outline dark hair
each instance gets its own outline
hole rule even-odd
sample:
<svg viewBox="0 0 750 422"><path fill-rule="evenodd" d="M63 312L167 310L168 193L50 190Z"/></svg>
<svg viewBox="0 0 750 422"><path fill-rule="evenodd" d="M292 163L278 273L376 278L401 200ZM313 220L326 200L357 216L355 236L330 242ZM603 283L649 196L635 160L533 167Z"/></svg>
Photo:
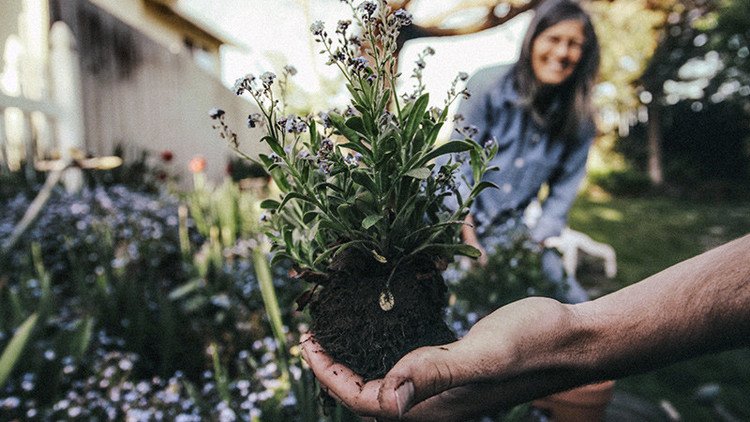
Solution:
<svg viewBox="0 0 750 422"><path fill-rule="evenodd" d="M565 139L569 139L576 136L581 125L592 119L593 111L591 103L591 94L599 66L600 54L598 40L589 16L575 0L545 0L537 10L530 24L523 42L520 56L513 73L514 84L523 105L527 107L536 122L549 130L553 137ZM583 23L585 40L582 50L581 59L572 75L560 86L549 91L536 79L531 62L531 52L534 40L546 29L566 20L576 20ZM559 103L559 107L549 108L550 96Z"/></svg>

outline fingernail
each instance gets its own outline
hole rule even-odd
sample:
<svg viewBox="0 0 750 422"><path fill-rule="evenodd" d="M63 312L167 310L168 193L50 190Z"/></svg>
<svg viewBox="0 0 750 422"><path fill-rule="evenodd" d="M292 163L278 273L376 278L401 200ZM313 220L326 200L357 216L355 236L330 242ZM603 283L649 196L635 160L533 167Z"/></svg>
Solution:
<svg viewBox="0 0 750 422"><path fill-rule="evenodd" d="M412 381L406 381L394 390L398 413L400 418L410 409L412 400L414 395L414 387Z"/></svg>

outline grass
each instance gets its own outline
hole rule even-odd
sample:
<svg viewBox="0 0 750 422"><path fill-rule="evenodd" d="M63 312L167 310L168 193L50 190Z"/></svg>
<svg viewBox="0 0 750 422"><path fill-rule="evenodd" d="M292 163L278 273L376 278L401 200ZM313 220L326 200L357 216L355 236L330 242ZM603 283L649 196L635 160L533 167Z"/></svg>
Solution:
<svg viewBox="0 0 750 422"><path fill-rule="evenodd" d="M581 282L597 294L604 294L643 279L674 264L750 232L750 201L719 203L697 203L665 198L616 198L599 195L589 195L578 198L571 211L569 224L572 228L586 233L594 239L612 245L617 252L618 274L612 281L605 278L599 262L587 259L579 269ZM694 398L695 390L708 383L718 383L721 388L718 401L740 420L750 420L750 350L742 349L703 357L683 362L649 373L620 380L617 388L637 395L656 404L666 399L678 410L685 421L716 420L710 410L699 405Z"/></svg>

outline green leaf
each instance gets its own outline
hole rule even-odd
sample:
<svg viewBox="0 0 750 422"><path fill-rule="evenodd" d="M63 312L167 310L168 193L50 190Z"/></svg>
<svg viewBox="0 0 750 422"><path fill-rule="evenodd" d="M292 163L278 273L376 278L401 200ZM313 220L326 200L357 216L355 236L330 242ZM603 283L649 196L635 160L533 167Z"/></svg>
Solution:
<svg viewBox="0 0 750 422"><path fill-rule="evenodd" d="M357 143L349 142L340 145L341 148L347 148L359 153L363 156L363 160L367 163L371 162L372 152L367 146Z"/></svg>
<svg viewBox="0 0 750 422"><path fill-rule="evenodd" d="M262 163L265 168L269 168L273 163L273 161L265 154L259 154L259 157Z"/></svg>
<svg viewBox="0 0 750 422"><path fill-rule="evenodd" d="M374 225L382 219L384 217L381 215L371 215L362 220L362 226L364 229L368 229Z"/></svg>
<svg viewBox="0 0 750 422"><path fill-rule="evenodd" d="M95 321L92 316L87 316L79 328L72 337L74 341L70 349L74 357L78 359L82 358L88 348L91 339Z"/></svg>
<svg viewBox="0 0 750 422"><path fill-rule="evenodd" d="M327 188L331 189L336 192L343 192L343 189L340 187L328 182L322 182L315 185L314 188L317 192L317 190L322 190Z"/></svg>
<svg viewBox="0 0 750 422"><path fill-rule="evenodd" d="M347 203L343 203L336 208L336 211L338 215L341 219L346 221L350 220L350 219L352 212L352 205Z"/></svg>
<svg viewBox="0 0 750 422"><path fill-rule="evenodd" d="M167 297L171 300L177 300L200 288L205 285L204 279L199 278L187 282L171 291Z"/></svg>
<svg viewBox="0 0 750 422"><path fill-rule="evenodd" d="M414 250L411 255L428 250L451 256L458 255L466 256L472 258L479 258L482 252L472 246L465 244L426 244Z"/></svg>
<svg viewBox="0 0 750 422"><path fill-rule="evenodd" d="M376 193L376 186L374 181L368 174L360 170L356 170L351 173L352 180L356 183L366 188L369 192Z"/></svg>
<svg viewBox="0 0 750 422"><path fill-rule="evenodd" d="M308 202L314 205L315 205L315 203L314 199L310 197L297 192L288 192L278 207L280 210L289 200L293 199L297 199Z"/></svg>
<svg viewBox="0 0 750 422"><path fill-rule="evenodd" d="M383 93L383 95L380 100L380 101L376 110L378 111L382 111L387 109L387 106L390 99L391 91L390 89L386 89Z"/></svg>
<svg viewBox="0 0 750 422"><path fill-rule="evenodd" d="M288 192L290 189L290 185L286 177L286 174L282 170L277 168L273 169L267 167L270 173L273 180L282 192Z"/></svg>
<svg viewBox="0 0 750 422"><path fill-rule="evenodd" d="M358 89L353 87L351 84L346 84L346 86L352 97L355 103L360 104L363 102L360 94Z"/></svg>
<svg viewBox="0 0 750 422"><path fill-rule="evenodd" d="M267 209L274 210L279 208L280 204L278 201L271 199L265 199L267 200L263 200L260 204L260 208L263 209Z"/></svg>
<svg viewBox="0 0 750 422"><path fill-rule="evenodd" d="M443 125L443 124L444 123L440 122L436 124L435 124L430 130L425 140L427 145L433 146L438 136L439 132Z"/></svg>
<svg viewBox="0 0 750 422"><path fill-rule="evenodd" d="M408 176L417 179L423 180L428 178L431 174L431 170L429 168L425 167L420 167L422 168L411 169L403 175Z"/></svg>
<svg viewBox="0 0 750 422"><path fill-rule="evenodd" d="M353 241L350 241L340 245L333 247L328 248L325 252L318 257L313 264L316 266L321 264L324 260L328 258L332 255L335 256L349 248L355 245L360 244L369 244L370 242L363 240L357 240Z"/></svg>
<svg viewBox="0 0 750 422"><path fill-rule="evenodd" d="M432 233L440 231L445 230L445 227L452 226L459 226L467 223L462 220L450 220L442 222L436 224L421 228L417 230L411 232L404 237L407 239L419 236L426 232L428 233Z"/></svg>
<svg viewBox="0 0 750 422"><path fill-rule="evenodd" d="M344 121L344 117L338 114L334 113L329 113L329 117L335 129L336 129L345 137L350 141L357 143L360 139L360 135L354 130L348 127Z"/></svg>
<svg viewBox="0 0 750 422"><path fill-rule="evenodd" d="M472 170L472 176L475 181L480 179L482 168L484 164L482 161L482 157L480 152L475 149L470 152L470 166Z"/></svg>
<svg viewBox="0 0 750 422"><path fill-rule="evenodd" d="M4 350L0 358L0 387L2 387L7 379L10 375L16 363L21 357L24 349L37 322L38 315L35 313L28 317L17 330Z"/></svg>
<svg viewBox="0 0 750 422"><path fill-rule="evenodd" d="M348 119L345 124L350 128L365 136L367 135L362 117L355 116Z"/></svg>
<svg viewBox="0 0 750 422"><path fill-rule="evenodd" d="M412 110L410 110L411 113L408 118L406 124L404 132L405 134L405 141L409 141L413 135L416 131L423 118L425 112L429 102L429 94L424 94L416 100Z"/></svg>
<svg viewBox="0 0 750 422"><path fill-rule="evenodd" d="M271 136L266 136L261 139L261 142L266 141L274 153L276 153L279 157L283 157L286 156L285 152L283 148L279 142L274 138Z"/></svg>
<svg viewBox="0 0 750 422"><path fill-rule="evenodd" d="M303 222L304 224L308 224L312 221L318 216L318 212L316 211L310 211L306 213L305 213L303 217Z"/></svg>
<svg viewBox="0 0 750 422"><path fill-rule="evenodd" d="M370 252L377 262L384 264L388 262L386 257L385 257L381 255L374 249L373 248Z"/></svg>
<svg viewBox="0 0 750 422"><path fill-rule="evenodd" d="M310 133L310 146L313 151L320 149L320 141L317 130L317 126L315 120L310 119L309 129Z"/></svg>
<svg viewBox="0 0 750 422"><path fill-rule="evenodd" d="M475 149L474 148L474 143L470 141L460 140L453 140L455 141L450 141L434 149L419 160L418 165L423 165L433 159L446 154L463 152Z"/></svg>
<svg viewBox="0 0 750 422"><path fill-rule="evenodd" d="M479 193L485 189L490 188L498 189L498 186L492 182L482 181L473 188L471 194L472 197L476 197Z"/></svg>
<svg viewBox="0 0 750 422"><path fill-rule="evenodd" d="M278 251L280 252L276 252L271 260L271 266L275 266L281 263L282 261L287 260L291 260L291 258L288 254Z"/></svg>
<svg viewBox="0 0 750 422"><path fill-rule="evenodd" d="M460 255L465 256L476 259L480 257L482 253L480 250L472 246L465 244L458 244L456 245L450 245L446 250L451 251L456 255Z"/></svg>

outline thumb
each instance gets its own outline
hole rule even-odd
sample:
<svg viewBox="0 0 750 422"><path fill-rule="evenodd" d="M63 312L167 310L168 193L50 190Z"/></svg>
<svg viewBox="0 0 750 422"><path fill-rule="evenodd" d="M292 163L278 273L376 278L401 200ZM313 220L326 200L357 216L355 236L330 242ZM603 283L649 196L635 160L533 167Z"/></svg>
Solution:
<svg viewBox="0 0 750 422"><path fill-rule="evenodd" d="M468 373L458 351L458 342L441 346L422 347L411 352L402 358L386 375L381 386L378 397L380 408L388 417L401 418L408 410L421 401L462 384L466 381Z"/></svg>

